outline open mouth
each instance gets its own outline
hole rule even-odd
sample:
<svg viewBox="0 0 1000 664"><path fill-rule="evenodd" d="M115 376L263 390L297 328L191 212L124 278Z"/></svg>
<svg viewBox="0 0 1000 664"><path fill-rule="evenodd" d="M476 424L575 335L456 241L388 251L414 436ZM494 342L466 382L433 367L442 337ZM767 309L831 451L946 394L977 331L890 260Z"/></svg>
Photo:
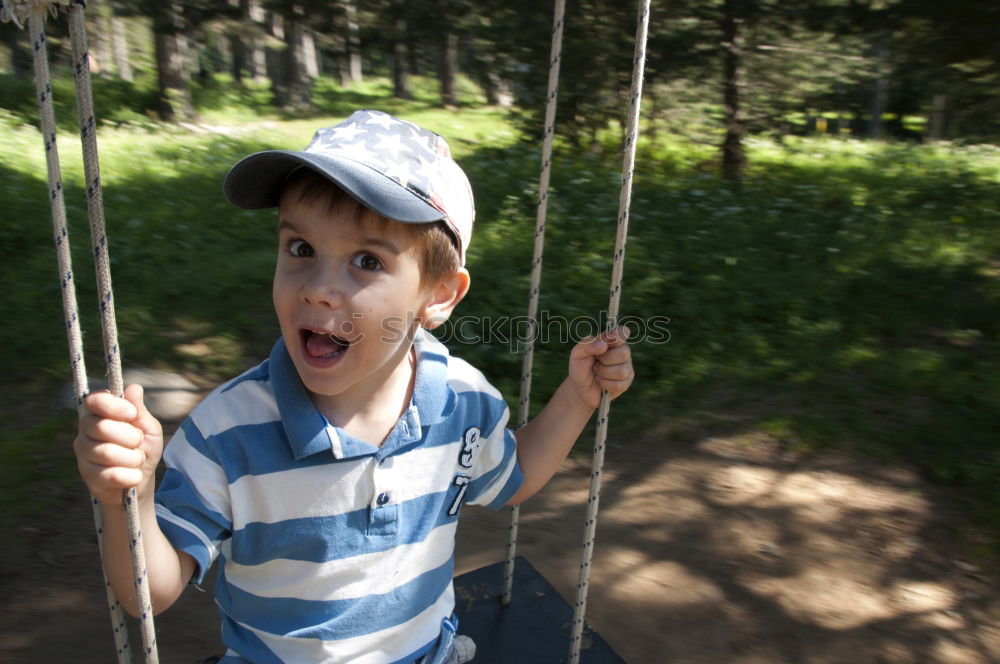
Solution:
<svg viewBox="0 0 1000 664"><path fill-rule="evenodd" d="M338 357L346 352L350 345L350 341L339 337L333 334L324 333L306 329L301 329L300 333L306 353L311 357L317 359L330 359Z"/></svg>

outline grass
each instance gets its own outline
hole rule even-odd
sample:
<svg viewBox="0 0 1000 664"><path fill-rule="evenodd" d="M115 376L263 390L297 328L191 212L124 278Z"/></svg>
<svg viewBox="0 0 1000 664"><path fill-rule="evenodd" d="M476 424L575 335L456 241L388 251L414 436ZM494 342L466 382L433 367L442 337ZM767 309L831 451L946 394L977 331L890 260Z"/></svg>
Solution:
<svg viewBox="0 0 1000 664"><path fill-rule="evenodd" d="M633 346L639 382L614 408L611 420L632 433L664 414L712 425L726 410L751 414L749 423L799 449L836 447L885 459L909 461L964 500L975 523L1000 542L1000 462L995 435L1000 425L1000 150L991 146L923 146L830 139L750 140L750 170L740 187L717 179L711 150L662 138L641 145L633 198L622 309L646 339ZM230 164L255 149L304 146L315 128L337 121L359 106L386 108L448 136L477 193L477 231L468 257L474 285L458 315L482 320L522 314L526 306L540 159L538 146L523 144L503 114L470 100L461 110L439 109L424 86L411 102L390 101L384 80L351 90L319 89L322 116L290 118L209 109L202 120L226 133L136 123L104 128L100 140L120 329L126 362L185 371L209 382L221 380L262 358L277 333L270 309L269 285L273 254L273 214L235 211L221 197L220 184ZM0 147L17 158L0 167L0 289L8 383L39 374L64 381L66 354L46 201L41 138L22 114L0 114ZM619 185L617 148L609 144L601 155L560 150L554 167L540 308L544 315L578 321L577 335L606 308ZM60 138L85 329L95 330L93 302L77 147L68 133ZM482 325L452 350L481 367L514 402L521 359ZM552 338L537 350L534 405L538 406L562 379L570 339ZM3 443L1 464L24 457L24 444ZM17 441L40 441L35 429L6 426ZM98 338L87 338L91 374L97 373Z"/></svg>

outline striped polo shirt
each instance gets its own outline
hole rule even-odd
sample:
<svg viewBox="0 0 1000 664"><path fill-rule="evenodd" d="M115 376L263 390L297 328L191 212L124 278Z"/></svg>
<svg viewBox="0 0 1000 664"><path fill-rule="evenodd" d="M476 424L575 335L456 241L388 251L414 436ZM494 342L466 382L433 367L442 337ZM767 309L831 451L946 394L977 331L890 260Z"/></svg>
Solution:
<svg viewBox="0 0 1000 664"><path fill-rule="evenodd" d="M509 412L500 394L469 363L450 357L443 344L421 330L416 339L417 364L412 402L380 447L364 442L331 425L312 404L280 339L266 361L215 390L194 410L165 449L165 474L156 495L159 525L175 547L191 555L200 566L192 582L200 584L216 555L220 560L215 593L222 620L222 638L229 650L223 662L360 662L368 664L414 661L435 653L454 604L452 583L455 529L461 504L470 503L499 508L511 498L522 482L512 431L506 428Z"/></svg>

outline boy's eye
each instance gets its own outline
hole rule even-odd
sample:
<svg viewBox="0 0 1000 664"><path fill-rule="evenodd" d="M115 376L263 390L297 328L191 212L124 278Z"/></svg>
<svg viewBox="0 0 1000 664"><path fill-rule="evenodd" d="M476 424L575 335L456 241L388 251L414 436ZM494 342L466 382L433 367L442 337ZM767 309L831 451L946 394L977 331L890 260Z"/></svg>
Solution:
<svg viewBox="0 0 1000 664"><path fill-rule="evenodd" d="M375 256L369 253L360 253L352 260L352 264L364 270L371 271L382 269L381 261Z"/></svg>
<svg viewBox="0 0 1000 664"><path fill-rule="evenodd" d="M308 257L313 255L313 249L308 243L302 240L292 240L288 246L288 250L291 255L297 257Z"/></svg>

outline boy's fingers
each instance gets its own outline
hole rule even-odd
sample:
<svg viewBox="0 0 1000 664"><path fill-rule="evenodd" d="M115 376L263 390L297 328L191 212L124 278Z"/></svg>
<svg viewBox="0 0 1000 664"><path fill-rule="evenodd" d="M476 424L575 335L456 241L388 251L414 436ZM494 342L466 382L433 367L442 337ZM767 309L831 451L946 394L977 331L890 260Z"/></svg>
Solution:
<svg viewBox="0 0 1000 664"><path fill-rule="evenodd" d="M578 360L602 354L607 350L607 342L599 337L590 336L583 339L574 346L570 354L570 360Z"/></svg>
<svg viewBox="0 0 1000 664"><path fill-rule="evenodd" d="M603 356L611 349L622 347L630 336L630 332L628 326L619 326L614 328L607 330L596 336L589 336L581 340L571 351L571 359L581 359L592 356Z"/></svg>
<svg viewBox="0 0 1000 664"><path fill-rule="evenodd" d="M117 397L104 390L99 392L92 393L86 397L84 404L90 413L101 418L108 418L127 422L135 419L138 414L136 407L126 399Z"/></svg>
<svg viewBox="0 0 1000 664"><path fill-rule="evenodd" d="M596 381L598 385L602 390L607 390L613 398L625 392L630 386L632 382L631 378L624 380L608 380L598 377Z"/></svg>
<svg viewBox="0 0 1000 664"><path fill-rule="evenodd" d="M141 449L129 448L111 443L99 443L91 448L86 457L89 462L101 467L141 468L146 458L144 453Z"/></svg>
<svg viewBox="0 0 1000 664"><path fill-rule="evenodd" d="M146 431L151 431L157 422L154 417L147 409L144 402L144 388L138 384L131 384L124 389L124 398L133 405L137 413L134 424Z"/></svg>
<svg viewBox="0 0 1000 664"><path fill-rule="evenodd" d="M136 448L142 443L144 436L143 432L130 423L107 418L99 418L95 416L88 416L81 420L79 426L80 432L95 443L104 442L109 442L129 448Z"/></svg>
<svg viewBox="0 0 1000 664"><path fill-rule="evenodd" d="M117 466L106 466L108 467L94 466L94 474L104 487L111 489L126 489L138 486L142 482L143 476L142 469Z"/></svg>
<svg viewBox="0 0 1000 664"><path fill-rule="evenodd" d="M633 373L629 364L624 362L617 364L606 364L602 363L595 365L595 373L600 379L605 380L612 381L629 380Z"/></svg>
<svg viewBox="0 0 1000 664"><path fill-rule="evenodd" d="M625 325L620 325L603 332L600 336L612 348L621 346L626 343L628 339L631 335L631 331L629 327Z"/></svg>
<svg viewBox="0 0 1000 664"><path fill-rule="evenodd" d="M631 360L631 350L628 345L624 345L615 346L610 348L598 358L600 364L607 366L622 364L628 364Z"/></svg>

